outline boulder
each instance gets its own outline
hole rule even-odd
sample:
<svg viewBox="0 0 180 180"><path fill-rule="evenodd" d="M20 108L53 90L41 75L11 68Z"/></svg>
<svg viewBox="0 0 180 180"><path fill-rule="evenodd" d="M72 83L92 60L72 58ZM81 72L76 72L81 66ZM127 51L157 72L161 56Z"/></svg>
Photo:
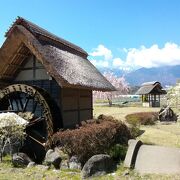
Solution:
<svg viewBox="0 0 180 180"><path fill-rule="evenodd" d="M97 176L102 175L113 172L115 169L116 171L116 166L112 159L109 155L103 154L98 154L100 155L95 155L90 158L85 164L81 172L82 178L87 178L93 176Z"/></svg>
<svg viewBox="0 0 180 180"><path fill-rule="evenodd" d="M164 106L164 108L163 106L159 112L159 119L161 122L174 121L176 122L177 121L177 117L178 117L174 112L169 106Z"/></svg>
<svg viewBox="0 0 180 180"><path fill-rule="evenodd" d="M69 168L72 169L81 169L81 164L78 159L77 156L72 156L69 161Z"/></svg>
<svg viewBox="0 0 180 180"><path fill-rule="evenodd" d="M24 153L20 152L21 153L17 153L13 154L12 161L13 165L16 167L25 167L26 166L31 162L33 161Z"/></svg>
<svg viewBox="0 0 180 180"><path fill-rule="evenodd" d="M27 168L30 168L35 166L37 164L34 162L29 162L29 165L28 163Z"/></svg>
<svg viewBox="0 0 180 180"><path fill-rule="evenodd" d="M58 152L55 151L51 149L49 149L46 154L45 159L45 165L46 163L49 167L52 163L56 169L60 169L60 165L62 160Z"/></svg>

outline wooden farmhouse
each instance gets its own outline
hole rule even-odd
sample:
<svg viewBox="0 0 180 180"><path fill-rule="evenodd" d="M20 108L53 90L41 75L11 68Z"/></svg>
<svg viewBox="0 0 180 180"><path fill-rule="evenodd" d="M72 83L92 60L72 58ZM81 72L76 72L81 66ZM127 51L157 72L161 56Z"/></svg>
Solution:
<svg viewBox="0 0 180 180"><path fill-rule="evenodd" d="M113 91L115 89L90 62L87 58L88 54L81 48L63 39L62 39L38 26L20 17L19 17L10 28L5 35L6 39L0 50L0 86L3 91L3 98L6 94L9 104L6 108L16 111L24 111L25 106L27 111L31 111L30 106L26 108L26 103L34 98L29 98L30 95L34 97L37 91L43 96L44 100L41 99L40 105L44 103L44 107L51 107L42 111L47 114L52 111L51 117L56 113L56 118L48 123L53 126L56 124L56 129L73 127L77 124L84 120L93 119L92 90L107 91ZM32 101L31 104L35 110L37 107L37 117L40 113L40 107L38 111L37 102L35 106ZM26 92L29 96L25 104L24 99ZM23 92L21 94L10 96L14 91L14 94L21 91ZM51 101L44 102L50 95ZM44 91L42 94L42 89L48 92L48 96ZM54 100L55 104L51 105L52 100ZM2 110L6 107L1 106ZM17 102L17 98L19 98L19 102ZM34 109L32 113L36 113ZM34 87L29 89L29 86ZM22 86L23 83L26 86Z"/></svg>
<svg viewBox="0 0 180 180"><path fill-rule="evenodd" d="M152 82L147 82L142 84L140 88L136 93L138 95L142 95L142 103L144 107L160 107L160 103L161 95L166 94L166 91L162 89L161 83L160 83L156 81Z"/></svg>

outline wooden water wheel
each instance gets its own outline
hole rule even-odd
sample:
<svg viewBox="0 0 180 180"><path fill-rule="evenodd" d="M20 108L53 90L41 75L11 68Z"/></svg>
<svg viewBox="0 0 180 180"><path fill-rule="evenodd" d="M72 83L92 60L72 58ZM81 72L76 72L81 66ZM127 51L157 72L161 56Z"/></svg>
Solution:
<svg viewBox="0 0 180 180"><path fill-rule="evenodd" d="M27 137L25 141L25 144L21 151L27 153L31 158L37 162L41 162L43 160L45 153L45 149L52 147L52 135L57 129L62 127L60 111L56 103L44 89L35 86L31 86L23 84L14 84L5 88L0 91L0 108L1 112L14 112L28 121L30 121L26 128Z"/></svg>

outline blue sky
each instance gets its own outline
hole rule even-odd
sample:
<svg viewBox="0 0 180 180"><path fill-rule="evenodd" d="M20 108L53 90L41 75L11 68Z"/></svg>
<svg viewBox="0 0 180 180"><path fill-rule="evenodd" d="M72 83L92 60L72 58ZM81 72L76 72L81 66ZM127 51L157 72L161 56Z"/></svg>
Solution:
<svg viewBox="0 0 180 180"><path fill-rule="evenodd" d="M166 65L173 65L180 64L180 0L95 0L33 0L29 1L21 0L2 0L0 8L0 45L5 40L3 36L17 16L21 16L32 22L65 39L78 45L84 49L90 54L89 58L94 65L101 67L131 68L146 67L156 67Z"/></svg>

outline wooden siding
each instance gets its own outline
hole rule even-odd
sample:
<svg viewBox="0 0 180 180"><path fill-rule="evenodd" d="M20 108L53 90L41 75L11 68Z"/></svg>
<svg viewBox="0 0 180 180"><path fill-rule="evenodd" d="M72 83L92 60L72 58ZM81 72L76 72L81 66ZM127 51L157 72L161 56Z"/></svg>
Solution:
<svg viewBox="0 0 180 180"><path fill-rule="evenodd" d="M63 110L62 108L63 119L63 123L65 128L72 127L84 120L92 119L92 91L90 90L71 89L70 89L65 88L63 89L62 90L62 104Z"/></svg>
<svg viewBox="0 0 180 180"><path fill-rule="evenodd" d="M15 80L15 81L19 81L36 80L46 80L50 79L49 74L48 76L47 72L43 66L37 58L36 60L36 57L32 55L29 56L29 57L25 59L21 66L20 65L17 71L18 72L16 77Z"/></svg>

